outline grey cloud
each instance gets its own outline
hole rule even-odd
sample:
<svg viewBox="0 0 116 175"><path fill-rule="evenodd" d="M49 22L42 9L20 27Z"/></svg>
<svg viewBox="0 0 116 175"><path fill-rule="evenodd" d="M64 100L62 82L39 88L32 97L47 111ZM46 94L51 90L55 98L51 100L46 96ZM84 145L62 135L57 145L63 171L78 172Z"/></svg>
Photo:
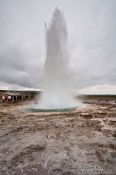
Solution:
<svg viewBox="0 0 116 175"><path fill-rule="evenodd" d="M64 13L66 20L69 36L68 40L69 42L70 65L71 67L74 84L78 87L83 87L89 85L106 84L104 83L112 84L116 84L116 75L115 71L116 65L116 51L115 47L116 37L116 1L114 0L55 0L33 0L14 0L1 0L0 3L0 82L5 82L18 85L30 87L39 87L42 83L43 67L45 59L45 39L44 22L48 22L55 7L58 6Z"/></svg>

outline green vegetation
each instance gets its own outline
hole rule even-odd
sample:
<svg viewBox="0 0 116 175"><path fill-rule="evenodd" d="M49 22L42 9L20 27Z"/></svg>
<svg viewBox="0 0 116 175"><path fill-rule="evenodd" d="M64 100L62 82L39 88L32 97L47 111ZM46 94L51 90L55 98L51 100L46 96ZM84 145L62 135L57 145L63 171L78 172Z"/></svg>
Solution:
<svg viewBox="0 0 116 175"><path fill-rule="evenodd" d="M89 100L116 100L116 95L109 95L105 94L107 95L103 95L99 94L101 95L80 95L79 97L80 99Z"/></svg>

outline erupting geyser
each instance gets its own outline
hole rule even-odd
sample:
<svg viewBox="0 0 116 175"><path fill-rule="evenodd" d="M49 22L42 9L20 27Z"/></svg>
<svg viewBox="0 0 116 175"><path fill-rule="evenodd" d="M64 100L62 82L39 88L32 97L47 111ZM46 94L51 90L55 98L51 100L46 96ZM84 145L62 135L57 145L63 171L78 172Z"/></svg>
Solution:
<svg viewBox="0 0 116 175"><path fill-rule="evenodd" d="M63 15L60 10L56 8L54 13L50 24L48 28L46 28L46 48L47 52L45 66L44 78L43 91L41 98L38 100L38 104L37 104L31 108L34 110L39 110L37 111L44 110L42 111L57 110L70 109L74 108L78 105L76 100L76 103L71 93L71 78L69 66L68 62L67 45L67 31L65 21Z"/></svg>

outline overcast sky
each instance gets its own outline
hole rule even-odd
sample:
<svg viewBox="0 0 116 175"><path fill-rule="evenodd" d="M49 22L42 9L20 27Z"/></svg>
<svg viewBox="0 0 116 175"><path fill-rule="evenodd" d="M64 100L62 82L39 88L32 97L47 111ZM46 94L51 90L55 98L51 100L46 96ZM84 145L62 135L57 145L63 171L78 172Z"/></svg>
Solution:
<svg viewBox="0 0 116 175"><path fill-rule="evenodd" d="M46 53L45 52L45 39L44 22L50 22L52 14L56 6L64 12L65 19L67 24L68 36L68 43L71 72L74 80L74 85L77 89L82 88L88 88L89 86L96 87L109 88L111 93L113 87L113 93L116 92L115 88L116 82L116 0L0 0L0 85L7 84L17 85L27 87L36 88L42 86L42 80L43 68L45 60Z"/></svg>

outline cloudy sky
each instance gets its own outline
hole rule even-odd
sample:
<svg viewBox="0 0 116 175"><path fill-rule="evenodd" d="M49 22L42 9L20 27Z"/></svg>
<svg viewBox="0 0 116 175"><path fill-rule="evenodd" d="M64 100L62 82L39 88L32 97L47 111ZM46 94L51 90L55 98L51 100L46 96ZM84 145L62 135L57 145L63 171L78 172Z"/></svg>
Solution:
<svg viewBox="0 0 116 175"><path fill-rule="evenodd" d="M45 22L49 22L53 12L56 6L64 12L65 19L67 24L68 36L68 43L71 72L73 79L74 87L78 89L83 89L82 91L90 93L116 93L116 0L0 0L0 87L10 87L8 86L17 87L26 87L35 88L42 87L42 81L43 69L46 55L45 50L45 33L44 26Z"/></svg>

